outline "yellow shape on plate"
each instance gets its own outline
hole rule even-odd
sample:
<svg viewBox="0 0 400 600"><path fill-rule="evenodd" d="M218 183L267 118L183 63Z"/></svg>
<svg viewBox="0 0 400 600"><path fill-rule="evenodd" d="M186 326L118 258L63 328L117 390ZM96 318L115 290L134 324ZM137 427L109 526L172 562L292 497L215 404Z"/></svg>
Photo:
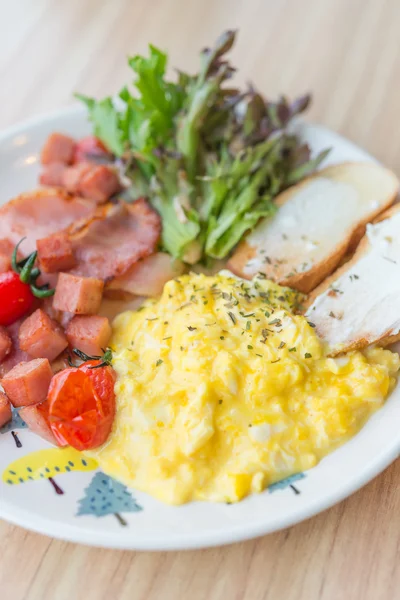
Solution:
<svg viewBox="0 0 400 600"><path fill-rule="evenodd" d="M128 485L147 492L166 503L177 504L195 500L236 502L249 494L262 491L267 485L314 466L324 456L357 432L372 413L379 408L394 385L400 362L398 355L387 350L373 349L334 359L326 356L324 345L304 317L292 313L291 308L297 299L295 293L261 278L246 282L225 273L211 277L189 274L167 283L160 299L147 301L141 309L123 313L114 320L112 344L114 351L113 365L117 373L117 412L112 434L104 446L90 453L104 471Z"/></svg>
<svg viewBox="0 0 400 600"><path fill-rule="evenodd" d="M59 474L74 471L90 471L96 469L98 464L95 459L87 457L77 450L68 447L64 449L60 448L49 448L33 452L21 457L9 464L2 474L2 481L8 484L16 484L23 483L28 481L54 477Z"/></svg>

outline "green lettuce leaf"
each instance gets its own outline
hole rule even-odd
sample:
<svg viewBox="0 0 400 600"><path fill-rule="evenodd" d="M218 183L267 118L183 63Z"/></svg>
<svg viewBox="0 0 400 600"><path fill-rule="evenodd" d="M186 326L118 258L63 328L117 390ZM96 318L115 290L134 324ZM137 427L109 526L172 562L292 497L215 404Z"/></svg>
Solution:
<svg viewBox="0 0 400 600"><path fill-rule="evenodd" d="M283 190L313 172L325 158L327 150L312 158L310 148L288 131L292 120L309 106L310 96L304 95L292 101L282 96L276 101L268 101L250 85L244 91L226 85L235 70L225 56L235 42L236 32L226 30L213 45L200 53L199 73L193 75L178 71L176 81L167 80L167 54L150 44L148 56L135 56L127 59L133 75L132 85L124 87L119 94L119 104L108 98L99 101L82 95L76 95L87 107L94 132L117 157L131 183L123 197L133 200L140 195L146 196L162 217L162 247L172 255L191 263L226 258L244 236L255 227L260 219L269 217L276 209L274 198Z"/></svg>
<svg viewBox="0 0 400 600"><path fill-rule="evenodd" d="M122 156L124 149L124 137L121 128L120 116L113 103L112 99L108 97L100 101L97 101L89 97L79 94L74 95L85 104L88 110L89 116L94 128L94 134L101 139L108 148L117 156Z"/></svg>

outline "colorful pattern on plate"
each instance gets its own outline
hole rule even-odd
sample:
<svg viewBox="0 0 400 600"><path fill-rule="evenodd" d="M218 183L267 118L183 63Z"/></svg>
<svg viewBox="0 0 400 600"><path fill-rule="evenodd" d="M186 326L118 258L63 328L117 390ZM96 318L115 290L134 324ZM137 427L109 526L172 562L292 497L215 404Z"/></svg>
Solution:
<svg viewBox="0 0 400 600"><path fill-rule="evenodd" d="M27 424L23 421L19 415L18 411L15 409L13 409L12 414L12 419L7 423L0 428L0 434L4 434L9 432L15 429L26 429L28 428Z"/></svg>
<svg viewBox="0 0 400 600"><path fill-rule="evenodd" d="M7 423L0 428L0 434L5 434L11 432L17 448L21 448L22 444L18 436L15 432L15 430L27 429L28 427L26 423L21 419L17 410L13 408L12 411L12 419Z"/></svg>
<svg viewBox="0 0 400 600"><path fill-rule="evenodd" d="M113 514L122 526L127 526L127 523L120 513L123 512L138 512L142 510L142 506L138 505L125 485L122 484L102 472L97 472L88 486L85 490L85 495L79 502L79 506L77 516L86 515L93 515L97 517L101 517Z"/></svg>
<svg viewBox="0 0 400 600"><path fill-rule="evenodd" d="M55 475L64 474L74 471L89 471L97 469L98 465L96 461L71 448L46 448L23 456L10 463L2 475L3 482L9 485L15 485L41 479L48 480L58 495L64 494L63 490L54 480ZM127 520L120 513L133 512L139 512L143 510L126 486L102 472L96 472L88 486L84 491L85 495L80 499L76 516L91 515L99 518L110 515L114 515L121 526L128 526ZM306 477L304 473L298 473L273 484L268 487L270 493L290 487L296 494L300 494L300 490L292 484ZM14 427L26 428L15 410L13 417L14 421ZM11 421L7 431L12 431ZM6 433L3 427L1 433Z"/></svg>
<svg viewBox="0 0 400 600"><path fill-rule="evenodd" d="M293 485L295 482L305 478L305 473L298 473L272 484L268 488L269 492L272 493L278 490L283 490L289 487L293 490L296 495L301 493L299 489Z"/></svg>
<svg viewBox="0 0 400 600"><path fill-rule="evenodd" d="M72 448L49 448L33 452L21 457L9 464L3 473L2 478L4 482L10 485L18 484L40 479L48 479L57 494L61 495L65 492L53 479L55 475L75 471L90 471L95 469L99 466L94 459L88 458Z"/></svg>

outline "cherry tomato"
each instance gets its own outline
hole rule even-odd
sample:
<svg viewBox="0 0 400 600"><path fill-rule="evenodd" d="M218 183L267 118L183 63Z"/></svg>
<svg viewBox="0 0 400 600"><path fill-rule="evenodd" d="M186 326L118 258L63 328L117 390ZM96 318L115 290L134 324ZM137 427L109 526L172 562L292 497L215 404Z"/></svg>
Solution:
<svg viewBox="0 0 400 600"><path fill-rule="evenodd" d="M0 274L0 325L5 326L10 325L25 315L32 308L35 297L39 298L43 298L51 296L55 293L55 289L49 289L49 285L37 286L37 280L40 275L40 270L34 266L37 258L37 251L32 253L24 259L18 262L17 256L18 256L19 247L25 238L22 238L15 248L12 254L11 261L12 270Z"/></svg>
<svg viewBox="0 0 400 600"><path fill-rule="evenodd" d="M115 373L111 366L99 366L102 362L98 360L90 360L77 367L66 369L54 375L50 385L48 396L49 408L49 422L54 435L60 444L67 444L80 451L95 448L103 444L107 439L111 431L115 415L115 395L114 391Z"/></svg>
<svg viewBox="0 0 400 600"><path fill-rule="evenodd" d="M34 301L34 297L30 285L21 281L19 274L13 271L0 274L0 325L5 326L9 325L25 315L32 307Z"/></svg>
<svg viewBox="0 0 400 600"><path fill-rule="evenodd" d="M88 136L78 141L75 148L73 162L78 163L88 161L90 162L92 156L93 157L102 156L106 157L110 155L109 151L100 139L94 136Z"/></svg>

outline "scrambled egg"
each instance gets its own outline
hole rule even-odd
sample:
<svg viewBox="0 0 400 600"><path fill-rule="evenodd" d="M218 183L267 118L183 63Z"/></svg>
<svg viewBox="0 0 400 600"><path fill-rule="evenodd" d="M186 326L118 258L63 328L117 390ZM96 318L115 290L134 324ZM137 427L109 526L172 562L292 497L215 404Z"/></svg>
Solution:
<svg viewBox="0 0 400 600"><path fill-rule="evenodd" d="M113 364L118 376L116 385L117 413L113 431L106 445L89 454L97 459L103 470L128 485L144 491L167 503L178 504L194 500L236 502L252 492L261 492L267 485L297 472L313 467L325 455L358 431L369 416L381 406L394 384L399 365L399 355L377 348L334 359L326 357L323 345L306 319L291 312L296 301L296 293L259 278L249 283L223 273L213 277L192 274L167 282L160 300L146 302L138 311L122 313L114 322L112 344L114 352Z"/></svg>

